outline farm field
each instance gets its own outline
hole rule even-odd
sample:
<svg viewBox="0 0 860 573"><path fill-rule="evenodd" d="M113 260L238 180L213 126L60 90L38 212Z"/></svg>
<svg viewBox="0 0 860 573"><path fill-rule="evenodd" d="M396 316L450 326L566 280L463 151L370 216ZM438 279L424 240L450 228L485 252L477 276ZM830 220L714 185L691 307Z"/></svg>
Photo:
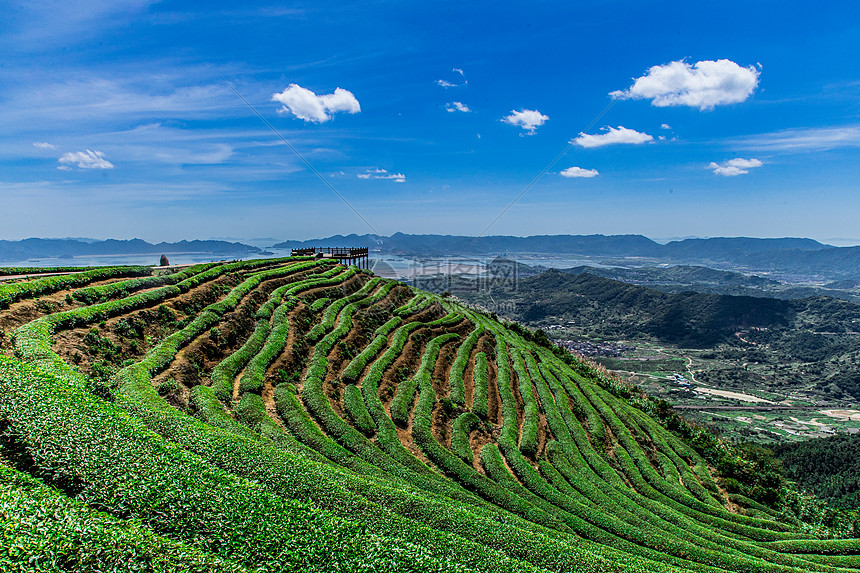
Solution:
<svg viewBox="0 0 860 573"><path fill-rule="evenodd" d="M291 257L198 265L165 271L144 267L115 267L0 284L0 528L0 568L4 571L430 571L755 572L860 572L860 543L832 523L802 522L779 505L777 485L730 472L745 465L741 452L682 422L596 365L578 358L525 329L459 302L326 259ZM853 413L831 412L816 417L856 423ZM677 360L668 355L655 372L669 373Z"/></svg>
<svg viewBox="0 0 860 573"><path fill-rule="evenodd" d="M619 357L596 357L594 361L606 367L631 384L639 386L650 395L670 401L688 419L707 426L725 436L770 443L795 441L823 437L834 434L860 432L860 411L853 409L857 403L853 400L836 400L821 393L812 383L803 387L777 386L772 383L774 369L767 364L750 364L743 361L726 359L709 350L686 349L671 345L638 340L620 342L635 348Z"/></svg>

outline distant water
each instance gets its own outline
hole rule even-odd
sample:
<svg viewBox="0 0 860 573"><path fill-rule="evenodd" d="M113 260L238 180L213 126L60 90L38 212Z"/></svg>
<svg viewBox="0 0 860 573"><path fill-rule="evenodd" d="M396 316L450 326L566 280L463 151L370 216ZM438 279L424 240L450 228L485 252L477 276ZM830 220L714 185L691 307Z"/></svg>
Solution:
<svg viewBox="0 0 860 573"><path fill-rule="evenodd" d="M603 264L593 259L584 258L556 257L548 257L543 254L527 254L519 255L515 254L507 257L520 263L532 266L541 266L549 268L564 269L587 265L587 266L608 268L610 265Z"/></svg>
<svg viewBox="0 0 860 573"><path fill-rule="evenodd" d="M486 274L489 266L498 256L452 257L424 257L414 258L395 255L379 254L371 255L371 269L380 276L406 280L421 276L436 275L456 275L462 277L476 277ZM592 259L561 257L548 257L544 255L528 254L506 254L501 256L506 259L530 266L540 266L548 268L563 269L586 265L597 267L608 267Z"/></svg>
<svg viewBox="0 0 860 573"><path fill-rule="evenodd" d="M50 257L13 261L3 261L0 266L7 267L53 267L135 265L154 266L159 264L161 253L154 255L126 255L77 256L70 258ZM167 254L170 264L184 264L209 262L215 260L243 260L253 258L266 258L291 255L289 251L268 249L273 253L269 255L262 255L256 254L240 256L232 255L218 255L194 253L184 254L180 253L172 254Z"/></svg>

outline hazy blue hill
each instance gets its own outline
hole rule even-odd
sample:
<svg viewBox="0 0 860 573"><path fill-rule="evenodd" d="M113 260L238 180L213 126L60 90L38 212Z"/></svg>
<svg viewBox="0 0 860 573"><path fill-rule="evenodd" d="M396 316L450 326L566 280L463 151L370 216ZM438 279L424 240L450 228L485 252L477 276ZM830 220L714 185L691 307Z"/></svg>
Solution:
<svg viewBox="0 0 860 573"><path fill-rule="evenodd" d="M691 258L702 259L734 261L746 256L787 250L810 251L833 248L811 239L801 238L751 238L745 237L721 238L689 239L670 242L664 246L664 256L674 259L687 259Z"/></svg>
<svg viewBox="0 0 860 573"><path fill-rule="evenodd" d="M826 288L837 289L854 289L860 287L860 281L856 280L848 279L843 280L834 281L823 286Z"/></svg>
<svg viewBox="0 0 860 573"><path fill-rule="evenodd" d="M347 235L334 235L329 237L323 238L304 240L289 240L277 243L271 246L274 248L289 249L296 248L321 247L372 247L377 245L384 237L368 234L361 235L353 234Z"/></svg>
<svg viewBox="0 0 860 573"><path fill-rule="evenodd" d="M811 239L799 238L780 238L766 239L739 237L731 238L687 239L662 245L642 235L543 235L527 237L501 236L474 237L451 235L415 235L398 232L388 237L376 235L340 235L303 241L286 241L276 244L275 248L346 246L364 246L378 249L384 253L431 257L460 255L475 256L514 253L537 253L549 255L596 257L639 257L653 262L666 261L694 264L710 264L794 275L811 275L834 280L860 278L860 247L832 247Z"/></svg>
<svg viewBox="0 0 860 573"><path fill-rule="evenodd" d="M749 267L799 274L813 274L835 280L860 279L860 247L831 247L814 251L794 250L787 250L772 252L755 253L747 256L744 263Z"/></svg>
<svg viewBox="0 0 860 573"><path fill-rule="evenodd" d="M552 253L615 256L659 256L661 248L659 244L641 235L619 235L615 236L597 235L554 235L523 237L499 236L476 237L451 235L412 235L398 232L388 237L373 235L340 235L303 241L286 241L276 244L275 248L292 248L316 246L367 246L380 248L383 252L432 256L460 254L496 254L508 252Z"/></svg>
<svg viewBox="0 0 860 573"><path fill-rule="evenodd" d="M527 322L542 320L549 317L572 317L591 324L609 323L618 334L631 336L643 332L666 341L694 347L702 347L731 339L737 330L753 327L788 326L792 321L797 311L792 302L777 299L707 294L688 292L673 294L584 273L574 275L556 271L549 272L519 281L517 315Z"/></svg>
<svg viewBox="0 0 860 573"><path fill-rule="evenodd" d="M694 284L650 284L649 287L668 293L679 293L687 291L692 291L703 293L739 296L747 296L761 298L774 298L786 300L791 300L825 296L857 303L860 302L860 295L849 290L840 290L809 286L794 287L783 285L771 288L759 288L736 285L722 285L702 283Z"/></svg>
<svg viewBox="0 0 860 573"><path fill-rule="evenodd" d="M523 252L534 253L577 254L591 256L659 256L660 245L642 235L618 235L614 236L598 235L551 235L524 237L492 236L477 238L452 236L444 237L395 234L389 240L389 246L406 251L419 251L425 244L434 250L446 252L461 252L469 254L484 253Z"/></svg>
<svg viewBox="0 0 860 573"><path fill-rule="evenodd" d="M140 239L122 240L109 239L102 241L86 242L78 240L29 238L19 241L10 241L0 240L0 260L14 261L32 258L107 255L120 255L188 253L208 253L214 255L244 255L262 252L258 248L243 244L220 241L185 240L173 243L162 242L157 244L152 244Z"/></svg>
<svg viewBox="0 0 860 573"><path fill-rule="evenodd" d="M575 274L587 273L628 283L646 286L665 292L676 293L691 291L702 293L773 298L791 300L819 296L827 296L860 303L860 294L853 290L858 285L857 281L846 280L830 283L821 287L815 286L789 286L772 279L730 271L725 271L698 266L679 265L670 267L609 268L582 266L559 270L566 273ZM522 277L537 274L546 270L542 267L529 267L521 264L518 268L518 276Z"/></svg>
<svg viewBox="0 0 860 573"><path fill-rule="evenodd" d="M330 237L300 241L289 240L273 245L278 248L287 248L303 246L377 246L385 252L465 254L517 252L559 253L592 256L634 256L664 258L693 258L719 260L736 258L756 253L787 249L812 250L825 249L829 247L811 239L795 238L762 239L752 238L729 238L687 239L662 245L642 235L541 235L522 237L498 235L481 237L426 234L408 234L399 232L387 237L368 234L335 235Z"/></svg>
<svg viewBox="0 0 860 573"><path fill-rule="evenodd" d="M562 272L573 274L589 273L590 274L637 284L652 285L673 284L698 285L740 286L758 288L780 285L778 281L761 277L734 272L718 270L700 266L679 265L670 267L610 268L604 268L585 266L580 266L562 270Z"/></svg>
<svg viewBox="0 0 860 573"><path fill-rule="evenodd" d="M662 248L659 244L641 235L551 235L524 237L504 236L492 236L480 237L449 235L412 235L398 232L388 237L373 235L340 235L303 241L284 241L273 246L279 248L293 248L307 246L376 246L387 252L430 255L472 254L515 252L553 253L591 255L622 256L659 256Z"/></svg>

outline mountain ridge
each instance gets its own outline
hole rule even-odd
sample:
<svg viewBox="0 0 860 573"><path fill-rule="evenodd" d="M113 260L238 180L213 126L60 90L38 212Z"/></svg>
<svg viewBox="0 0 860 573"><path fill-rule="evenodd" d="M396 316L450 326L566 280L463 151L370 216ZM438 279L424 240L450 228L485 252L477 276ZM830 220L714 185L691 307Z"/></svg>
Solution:
<svg viewBox="0 0 860 573"><path fill-rule="evenodd" d="M137 238L128 240L111 239L95 241L85 241L74 239L54 239L29 238L18 241L0 240L0 261L12 261L33 258L104 255L143 254L209 253L214 255L235 254L254 254L263 252L259 248L240 243L214 240L184 240L172 243L168 242L152 243Z"/></svg>
<svg viewBox="0 0 860 573"><path fill-rule="evenodd" d="M733 256L777 250L816 250L836 248L811 239L790 237L778 238L725 237L687 239L661 244L643 235L637 234L609 235L600 234L580 235L563 234L526 236L496 235L477 237L461 235L411 234L397 232L389 236L370 234L333 235L329 237L304 240L289 240L274 244L273 248L290 248L310 246L322 246L327 243L351 241L359 246L373 246L389 252L397 251L432 252L441 249L462 251L466 253L499 250L516 250L549 253L553 252L588 255L617 255L667 257L676 256L701 256L702 252L711 252L725 256Z"/></svg>
<svg viewBox="0 0 860 573"><path fill-rule="evenodd" d="M672 241L664 245L642 235L540 235L521 237L499 235L482 237L447 235L412 235L399 232L389 236L366 234L337 235L325 238L277 243L272 248L288 248L334 246L346 245L368 247L383 253L424 257L461 255L465 256L498 255L512 252L564 256L640 258L668 264L696 264L719 267L730 267L734 270L775 273L791 277L812 277L828 280L850 280L860 278L860 247L835 247L812 239L787 237L781 238L723 237Z"/></svg>

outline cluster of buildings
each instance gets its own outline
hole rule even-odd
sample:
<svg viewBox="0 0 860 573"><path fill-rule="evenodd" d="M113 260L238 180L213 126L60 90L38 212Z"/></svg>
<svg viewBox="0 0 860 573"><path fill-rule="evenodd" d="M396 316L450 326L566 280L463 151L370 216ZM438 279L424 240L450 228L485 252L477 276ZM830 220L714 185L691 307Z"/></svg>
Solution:
<svg viewBox="0 0 860 573"><path fill-rule="evenodd" d="M570 351L583 356L596 356L621 357L626 352L634 351L637 347L621 343L596 342L588 341L579 341L568 340L564 341L556 341L556 344Z"/></svg>

